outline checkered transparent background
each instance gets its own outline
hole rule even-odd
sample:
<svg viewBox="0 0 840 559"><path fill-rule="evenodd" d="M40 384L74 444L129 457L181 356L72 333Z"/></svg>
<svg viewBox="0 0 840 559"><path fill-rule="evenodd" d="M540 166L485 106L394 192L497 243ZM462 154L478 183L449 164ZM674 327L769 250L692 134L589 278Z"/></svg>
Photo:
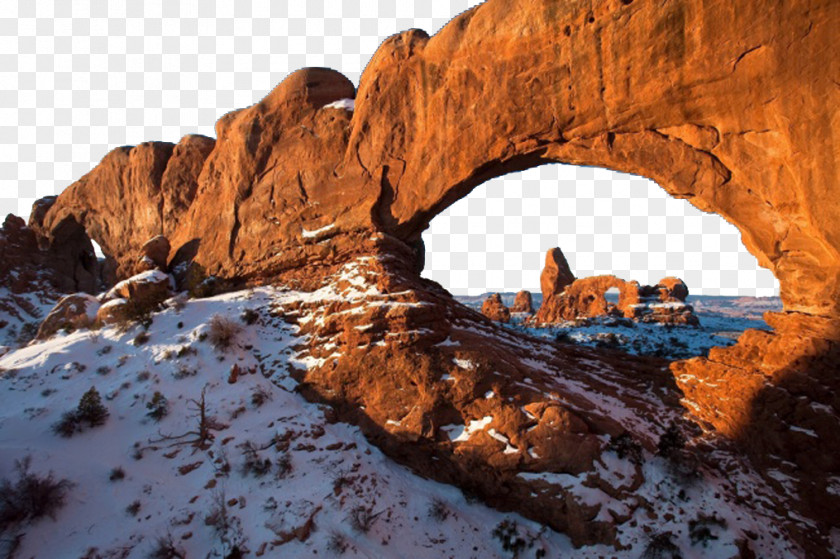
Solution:
<svg viewBox="0 0 840 559"><path fill-rule="evenodd" d="M7 0L0 11L0 212L27 216L35 198L57 193L91 169L111 148L152 140L176 141L189 132L213 136L215 120L228 111L255 103L292 71L303 66L328 66L344 72L355 84L375 48L389 35L415 26L434 33L455 15L479 2L475 0L400 2L389 0L302 2L121 1L49 2ZM703 215L685 202L671 198L650 181L608 171L552 165L491 181L435 219L425 238L427 249L427 275L456 293L475 294L491 290L508 291L537 286L544 250L560 245L578 277L605 272L650 283L669 273L683 277L695 293L772 295L777 283L742 247L737 231L717 216Z"/></svg>

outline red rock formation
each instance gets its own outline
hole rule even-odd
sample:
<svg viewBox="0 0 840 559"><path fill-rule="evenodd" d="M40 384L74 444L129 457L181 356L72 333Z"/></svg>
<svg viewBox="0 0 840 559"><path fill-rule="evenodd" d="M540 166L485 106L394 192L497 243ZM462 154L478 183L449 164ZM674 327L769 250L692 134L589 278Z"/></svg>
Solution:
<svg viewBox="0 0 840 559"><path fill-rule="evenodd" d="M509 455L482 434L483 444L441 450L439 423L480 419L491 405L499 428L518 449L532 443L552 458L538 466L558 472L586 467L602 437L624 429L568 384L557 386L550 375L586 375L585 390L607 391L639 381L638 392L627 391L624 405L648 409L663 405L641 378L645 364L612 366L607 354L558 352L549 372L528 368L527 338L501 333L491 340L457 327L458 320L486 333L478 319L417 277L417 240L432 218L489 178L550 162L600 166L650 177L670 193L736 224L748 249L780 279L786 314L772 318L777 333L747 332L735 347L672 366L693 416L744 443L761 466L764 448L783 462L808 466L789 471L801 491L773 491L774 508L808 519L790 517L784 532L816 558L832 555L828 534L840 527L836 498L826 498L828 480L839 475L835 453L823 458L802 452L809 431L821 434L838 413L836 351L840 330L840 233L837 152L832 130L840 100L840 60L831 49L840 21L836 2L797 3L744 0L704 3L697 0L580 2L490 0L456 18L432 38L415 29L386 39L366 68L358 91L339 73L317 68L295 72L255 106L227 114L217 122L217 141L185 138L179 145L152 143L115 150L53 203L38 207L29 224L75 285L94 282L96 275L84 262L86 230L118 264L119 277L126 277L143 242L160 233L170 238L177 262L193 261L209 273L238 282L274 281L315 289L354 258L376 256L367 266L386 277L372 279L414 305L370 308L364 324L334 312L350 304L338 302L323 309L323 325L302 325L317 355L323 337L344 342L342 357L311 369L303 378L311 397L333 402L338 414L357 423L389 453L440 479L476 487L497 506L512 506L569 533L576 544L610 540L610 528L593 520L597 511L573 502L534 500L531 484L523 484L514 472L530 467L528 458ZM512 380L543 379L525 404L547 405L544 395L554 389L558 402L579 402L541 415L561 419L564 446L528 438L527 423L512 407L478 398L494 380L493 367ZM486 359L452 386L431 384L444 371L455 373L454 358ZM418 406L399 419L406 431L390 433L386 417L411 400ZM434 346L443 334L459 341L460 349ZM355 98L355 112L330 104L340 98ZM568 447L582 448L578 459L562 455ZM411 265L387 271L399 259ZM496 347L506 334L516 342ZM596 296L584 306L600 306Z"/></svg>
<svg viewBox="0 0 840 559"><path fill-rule="evenodd" d="M506 305L503 302L500 294L495 293L488 296L483 303L481 310L482 314L494 321L505 323L510 322L510 311Z"/></svg>
<svg viewBox="0 0 840 559"><path fill-rule="evenodd" d="M150 270L157 269L163 271L167 270L168 256L171 249L168 239L162 235L158 235L147 241L141 248L139 256L135 267L136 273L140 273Z"/></svg>
<svg viewBox="0 0 840 559"><path fill-rule="evenodd" d="M544 302L553 296L560 294L569 285L576 280L560 248L553 248L546 252L545 264L540 277L541 290Z"/></svg>
<svg viewBox="0 0 840 559"><path fill-rule="evenodd" d="M93 324L100 306L99 301L93 296L82 293L78 293L63 297L40 324L36 337L38 339L47 339L63 328L72 330L89 327Z"/></svg>
<svg viewBox="0 0 840 559"><path fill-rule="evenodd" d="M513 305L509 310L513 313L522 313L533 314L533 302L531 293L527 290L521 290L516 294Z"/></svg>
<svg viewBox="0 0 840 559"><path fill-rule="evenodd" d="M685 302L685 301L689 294L688 288L681 278L671 277L666 277L659 281L655 288L659 290L659 297L661 302Z"/></svg>

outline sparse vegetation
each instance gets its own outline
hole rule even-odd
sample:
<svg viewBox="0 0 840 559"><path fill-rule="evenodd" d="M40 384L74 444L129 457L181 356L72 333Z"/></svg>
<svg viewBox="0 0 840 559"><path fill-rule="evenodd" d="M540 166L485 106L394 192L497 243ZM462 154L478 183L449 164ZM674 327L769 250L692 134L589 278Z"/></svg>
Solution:
<svg viewBox="0 0 840 559"><path fill-rule="evenodd" d="M339 532L335 531L332 531L329 536L327 542L327 549L331 552L337 555L343 555L348 549L349 545L345 536Z"/></svg>
<svg viewBox="0 0 840 559"><path fill-rule="evenodd" d="M240 320L248 325L252 325L256 323L260 316L260 312L255 309L251 308L246 308L240 315Z"/></svg>
<svg viewBox="0 0 840 559"><path fill-rule="evenodd" d="M155 391L154 395L150 401L146 403L146 408L149 410L146 415L157 422L164 418L168 413L168 401L164 395L159 391Z"/></svg>
<svg viewBox="0 0 840 559"><path fill-rule="evenodd" d="M282 479L288 476L293 470L293 464L290 455L287 453L283 453L276 461L276 466L275 477L278 479Z"/></svg>
<svg viewBox="0 0 840 559"><path fill-rule="evenodd" d="M372 509L359 504L351 510L348 519L352 528L356 531L363 534L367 534L371 529L376 520L381 513L373 514Z"/></svg>
<svg viewBox="0 0 840 559"><path fill-rule="evenodd" d="M189 399L187 403L197 421L197 425L196 430L187 432L180 435L166 435L159 433L160 438L155 440L151 440L152 443L165 442L171 442L171 446L183 445L188 444L198 448L204 448L213 438L211 431L213 425L207 414L206 399L205 395L207 387L203 387L201 394L200 399Z"/></svg>
<svg viewBox="0 0 840 559"><path fill-rule="evenodd" d="M241 556L241 547L244 543L244 537L242 531L240 520L236 517L230 514L226 497L223 492L216 492L213 496L213 506L210 512L205 518L205 524L213 528L214 533L219 540L222 547L222 556L231 559Z"/></svg>
<svg viewBox="0 0 840 559"><path fill-rule="evenodd" d="M658 454L666 458L670 458L678 453L685 447L686 439L679 428L673 421L660 438L658 445Z"/></svg>
<svg viewBox="0 0 840 559"><path fill-rule="evenodd" d="M718 536L713 532L713 528L727 529L727 523L725 519L718 517L715 513L707 514L699 513L696 519L689 521L689 535L693 545L701 544L705 549L710 541L718 539Z"/></svg>
<svg viewBox="0 0 840 559"><path fill-rule="evenodd" d="M136 500L129 504L126 508L126 513L132 516L137 516L142 506L140 500Z"/></svg>
<svg viewBox="0 0 840 559"><path fill-rule="evenodd" d="M242 326L238 323L224 315L217 314L212 316L208 324L209 329L208 334L208 339L215 349L219 350L223 350L227 349L235 343L237 338L242 330Z"/></svg>
<svg viewBox="0 0 840 559"><path fill-rule="evenodd" d="M670 532L660 532L652 535L649 540L646 547L641 556L641 559L681 559L682 557L680 550L673 541L673 534Z"/></svg>
<svg viewBox="0 0 840 559"><path fill-rule="evenodd" d="M133 326L139 324L145 331L153 324L153 313L161 310L162 306L159 302L153 302L145 301L129 298L121 307L115 326L119 332L128 332Z"/></svg>
<svg viewBox="0 0 840 559"><path fill-rule="evenodd" d="M435 498L429 503L428 516L432 519L438 522L443 522L449 517L450 513L449 507L447 505L444 501L438 498Z"/></svg>
<svg viewBox="0 0 840 559"><path fill-rule="evenodd" d="M251 404L255 407L260 408L265 402L273 400L270 391L265 387L261 385L257 385L253 390L251 394Z"/></svg>
<svg viewBox="0 0 840 559"><path fill-rule="evenodd" d="M620 435L616 437L611 437L606 449L615 452L620 459L627 459L636 464L642 463L642 448L627 431Z"/></svg>
<svg viewBox="0 0 840 559"><path fill-rule="evenodd" d="M518 522L505 519L494 528L492 532L493 537L501 542L503 550L510 552L514 558L527 548L533 546L533 540L530 544L519 532Z"/></svg>
<svg viewBox="0 0 840 559"><path fill-rule="evenodd" d="M82 395L76 410L64 413L59 421L53 427L53 431L57 434L63 437L70 437L78 432L82 432L86 427L94 427L102 425L106 422L109 415L108 409L103 405L101 397L95 387L93 387Z"/></svg>
<svg viewBox="0 0 840 559"><path fill-rule="evenodd" d="M133 344L136 346L142 345L148 342L151 337L145 329L137 334L133 340Z"/></svg>
<svg viewBox="0 0 840 559"><path fill-rule="evenodd" d="M177 546L171 534L167 534L166 536L159 537L155 542L154 546L148 557L151 559L186 559L186 552L181 548Z"/></svg>
<svg viewBox="0 0 840 559"><path fill-rule="evenodd" d="M245 459L242 468L242 472L243 476L252 475L255 477L262 477L271 472L272 464L270 459L261 457L256 446L252 442L248 441L241 445Z"/></svg>
<svg viewBox="0 0 840 559"><path fill-rule="evenodd" d="M180 364L175 372L172 376L177 380L181 380L185 378L192 377L197 375L198 371L183 364Z"/></svg>
<svg viewBox="0 0 840 559"><path fill-rule="evenodd" d="M38 520L46 516L54 518L56 513L64 504L67 492L72 488L73 484L65 479L57 480L52 472L45 475L39 475L30 471L32 459L28 456L15 462L15 470L18 478L13 481L6 479L0 481L0 534L11 527Z"/></svg>
<svg viewBox="0 0 840 559"><path fill-rule="evenodd" d="M109 477L109 481L119 481L124 479L126 474L122 467L116 467L111 470Z"/></svg>
<svg viewBox="0 0 840 559"><path fill-rule="evenodd" d="M179 347L176 355L179 359L189 355L197 355L197 350L191 346L187 345L184 345Z"/></svg>
<svg viewBox="0 0 840 559"><path fill-rule="evenodd" d="M111 372L111 368L105 365L101 366L96 369L96 373L99 375L104 376L110 373Z"/></svg>

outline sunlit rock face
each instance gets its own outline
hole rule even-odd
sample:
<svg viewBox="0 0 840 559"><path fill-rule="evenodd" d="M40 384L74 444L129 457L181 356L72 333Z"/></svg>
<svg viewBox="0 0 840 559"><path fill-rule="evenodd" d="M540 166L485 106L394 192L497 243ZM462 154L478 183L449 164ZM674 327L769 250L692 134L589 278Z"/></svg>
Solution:
<svg viewBox="0 0 840 559"><path fill-rule="evenodd" d="M332 402L341 417L356 423L389 454L414 465L426 475L471 488L503 507L514 507L571 534L576 544L615 542L621 515L604 523L586 502L556 507L526 499L534 487L517 476L525 470L576 472L596 468L605 440L626 430L652 450L661 431L661 408L700 424L709 438L721 433L764 472L781 468L792 481L784 486L767 473L776 509L794 513L777 524L813 557L832 555L826 534L838 528L840 491L829 490L840 469L837 450L817 452L812 437L824 448L837 449L838 342L840 338L840 210L837 123L839 59L833 49L840 13L834 1L810 5L748 0L708 3L695 0L580 2L491 0L457 17L433 37L414 29L387 39L369 62L358 88L335 70L305 69L292 74L258 104L223 116L216 124L217 140L188 135L177 144L154 142L116 149L53 202L39 205L28 224L40 248L53 256L61 278L74 290L93 290L100 272L86 257L90 236L101 245L118 280L131 275L145 241L164 234L171 244L167 267L190 263L233 284L275 283L313 291L335 283L346 265L361 258L370 274L345 278L378 288L393 305L369 305L360 324L335 301L317 308L319 320L303 326L318 354L317 340L333 339L335 344L301 379L309 398ZM747 331L736 346L670 366L644 359L625 362L606 352L538 349L517 339L504 345L487 337L495 326L458 306L439 286L419 278L415 245L433 217L489 178L550 162L595 165L650 177L672 194L737 225L747 248L779 278L786 311L768 317L774 332ZM520 461L492 436L477 436L475 447L451 447L438 427L483 419L489 405ZM616 393L637 419L620 422L610 410L592 408L586 392ZM575 442L582 451L573 457L528 421L562 426L563 440ZM492 389L518 399L535 419L515 417L519 408L480 399ZM422 404L395 420L401 400L393 396L406 378L414 382L405 395ZM435 384L454 371L468 379L446 391ZM471 356L479 359L473 368L450 365ZM537 458L526 457L528 445L541 445ZM653 401L647 392L652 385L663 389ZM388 419L406 427L394 434Z"/></svg>

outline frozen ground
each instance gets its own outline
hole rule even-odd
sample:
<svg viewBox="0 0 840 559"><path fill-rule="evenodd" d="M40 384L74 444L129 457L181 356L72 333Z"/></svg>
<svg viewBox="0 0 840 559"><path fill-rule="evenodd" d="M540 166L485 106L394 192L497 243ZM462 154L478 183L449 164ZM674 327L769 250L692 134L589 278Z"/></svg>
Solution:
<svg viewBox="0 0 840 559"><path fill-rule="evenodd" d="M520 533L553 557L572 551L568 538L515 515L505 514L467 500L458 489L417 477L370 445L355 426L330 422L324 408L307 402L293 390L296 384L289 374L294 362L295 329L265 311L289 298L288 292L264 289L187 302L185 309L156 313L146 341L139 326L123 333L111 328L73 333L11 352L0 361L0 479L14 479L14 462L31 456L32 471L69 480L73 485L55 519L47 519L0 534L0 549L23 533L17 557L60 558L98 557L147 558L158 546L160 538L169 539L190 558L223 557L235 546L271 557L507 557L498 538L491 536L494 528L506 520L514 521ZM104 424L63 439L51 430L65 412L74 409L83 393L95 386L111 415ZM217 313L236 320L248 308L259 312L257 323L243 328L229 349L215 349L207 338L209 318ZM197 404L204 392L212 439L200 447L189 442L196 437L171 438L199 429ZM157 391L167 399L168 414L157 422L149 416L148 406ZM579 556L603 555L605 548L593 548ZM243 372L230 384L231 369L235 364Z"/></svg>
<svg viewBox="0 0 840 559"><path fill-rule="evenodd" d="M556 339L563 342L616 349L639 355L649 355L673 359L680 359L707 355L711 347L732 345L747 328L770 330L762 315L765 311L779 311L782 307L780 299L776 297L761 298L745 297L689 296L687 303L693 306L700 321L700 327L682 326L671 326L649 323L638 323L627 320L610 318L599 318L547 328L533 328L522 326L522 317L514 315L510 327L524 331L536 336ZM479 310L486 295L480 296L456 296L458 300L466 305ZM506 305L512 305L515 293L503 293L502 298ZM541 302L541 295L534 294L534 306L538 307ZM618 297L612 297L613 303ZM611 300L611 293L606 298Z"/></svg>
<svg viewBox="0 0 840 559"><path fill-rule="evenodd" d="M687 558L735 556L737 539L752 533L762 557L789 557L793 550L771 536L776 517L757 513L737 503L764 499L768 488L742 464L728 464L726 480L709 471L687 483L671 472L668 462L643 450L639 456L644 479L632 498L656 505L657 519L588 485L586 477L543 471L520 474L536 483L535 491L571 496L599 506L599 519L628 515L616 532L623 551L601 545L574 549L568 537L519 516L490 509L449 486L421 478L384 456L357 428L331 419L329 408L307 402L297 392L291 371L311 365L312 358L297 352L304 338L277 314L294 301L364 300L378 294L353 265L338 275L349 287L340 292L331 285L311 294L267 287L185 302L155 314L147 331L137 324L124 332L110 326L97 331L82 330L9 352L0 359L0 480L15 480L15 464L29 458L32 472L70 482L64 505L53 517L0 527L0 557L17 545L17 557L92 559L177 557L156 553L170 544L184 558L229 557L236 547L248 557L486 558L638 556L662 535ZM110 415L103 424L63 438L53 428L95 386ZM607 449L596 464L600 478L617 487L627 484L636 466ZM228 346L214 342L216 316L225 316L232 335ZM154 417L155 403L167 411ZM471 425L470 430L488 430L488 425ZM319 319L307 314L300 321Z"/></svg>

